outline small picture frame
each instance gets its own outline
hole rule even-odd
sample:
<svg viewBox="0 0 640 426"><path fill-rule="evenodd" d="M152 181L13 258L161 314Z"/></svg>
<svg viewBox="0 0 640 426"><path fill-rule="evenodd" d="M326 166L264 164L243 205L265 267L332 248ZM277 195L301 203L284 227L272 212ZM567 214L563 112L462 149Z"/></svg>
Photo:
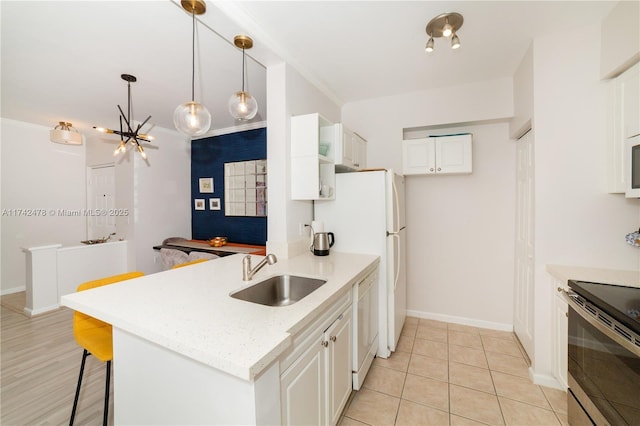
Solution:
<svg viewBox="0 0 640 426"><path fill-rule="evenodd" d="M213 178L209 177L210 178L199 178L199 192L202 193L213 193L214 191L214 183Z"/></svg>
<svg viewBox="0 0 640 426"><path fill-rule="evenodd" d="M194 206L195 210L205 210L205 200L203 199L194 199Z"/></svg>
<svg viewBox="0 0 640 426"><path fill-rule="evenodd" d="M220 198L209 198L209 210L221 210L221 207Z"/></svg>

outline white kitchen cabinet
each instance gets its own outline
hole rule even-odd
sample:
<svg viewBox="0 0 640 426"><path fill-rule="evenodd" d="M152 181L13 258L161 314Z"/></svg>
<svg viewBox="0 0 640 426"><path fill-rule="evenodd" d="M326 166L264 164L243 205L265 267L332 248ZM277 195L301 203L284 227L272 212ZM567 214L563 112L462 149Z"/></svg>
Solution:
<svg viewBox="0 0 640 426"><path fill-rule="evenodd" d="M335 162L336 170L341 171L356 171L366 168L366 161L367 149L366 140L356 133L348 129L341 123L335 124Z"/></svg>
<svg viewBox="0 0 640 426"><path fill-rule="evenodd" d="M312 424L336 424L352 390L352 289L350 289L318 319L294 336L294 344L281 359L280 394L282 424L289 425Z"/></svg>
<svg viewBox="0 0 640 426"><path fill-rule="evenodd" d="M566 389L568 386L567 382L568 366L568 305L561 295L561 290L569 290L566 282L562 282L554 278L552 281L552 286L551 291L554 293L553 298L554 302L553 306L552 329L552 373L556 380Z"/></svg>
<svg viewBox="0 0 640 426"><path fill-rule="evenodd" d="M626 140L640 133L640 62L609 82L607 117L607 192L612 193L624 193L626 188L625 181L625 171L624 156Z"/></svg>
<svg viewBox="0 0 640 426"><path fill-rule="evenodd" d="M424 174L459 174L472 172L472 134L430 137L403 141L403 174L407 175Z"/></svg>
<svg viewBox="0 0 640 426"><path fill-rule="evenodd" d="M327 410L329 423L333 425L337 424L341 413L350 395L352 388L352 332L351 307L348 307L329 328L325 331L324 338L327 343L327 355L326 359L327 371L327 379L326 384L327 396L326 400L328 404Z"/></svg>
<svg viewBox="0 0 640 426"><path fill-rule="evenodd" d="M333 199L335 192L335 167L334 163L335 141L335 125L317 113L291 117L291 199L296 200L320 200Z"/></svg>
<svg viewBox="0 0 640 426"><path fill-rule="evenodd" d="M323 340L319 338L311 345L307 349L291 367L281 375L281 406L282 424L289 425L320 425L325 423L323 398L325 394L325 366L326 351Z"/></svg>

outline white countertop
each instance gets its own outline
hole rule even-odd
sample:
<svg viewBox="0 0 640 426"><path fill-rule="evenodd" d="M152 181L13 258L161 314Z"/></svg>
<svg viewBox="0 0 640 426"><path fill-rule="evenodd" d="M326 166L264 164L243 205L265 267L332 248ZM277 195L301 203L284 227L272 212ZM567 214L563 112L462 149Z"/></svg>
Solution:
<svg viewBox="0 0 640 426"><path fill-rule="evenodd" d="M373 268L378 262L378 256L331 252L329 256L322 257L305 254L266 266L248 283L242 281L242 255L238 254L77 293L62 296L62 304L102 320L116 327L210 366L246 380L251 380L280 355L292 342L292 335L300 330L334 302L355 283L356 277L364 270ZM323 278L328 282L300 301L286 307L270 307L231 298L229 294L243 287L254 284L270 276L284 273ZM254 266L263 256L252 256Z"/></svg>
<svg viewBox="0 0 640 426"><path fill-rule="evenodd" d="M584 281L608 284L613 284L640 288L640 271L607 269L598 268L558 265L547 265L546 269L551 275L565 283L570 279Z"/></svg>

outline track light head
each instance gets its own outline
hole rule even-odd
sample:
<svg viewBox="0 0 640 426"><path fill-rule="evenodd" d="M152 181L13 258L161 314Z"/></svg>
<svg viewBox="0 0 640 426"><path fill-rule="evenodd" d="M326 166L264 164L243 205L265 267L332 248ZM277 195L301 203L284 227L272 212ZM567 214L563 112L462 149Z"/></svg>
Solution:
<svg viewBox="0 0 640 426"><path fill-rule="evenodd" d="M451 48L454 49L458 49L460 46L460 41L458 36L456 35L458 34L453 33L453 35L451 39Z"/></svg>
<svg viewBox="0 0 640 426"><path fill-rule="evenodd" d="M428 52L432 52L434 49L434 41L433 37L430 37L426 44L425 51Z"/></svg>

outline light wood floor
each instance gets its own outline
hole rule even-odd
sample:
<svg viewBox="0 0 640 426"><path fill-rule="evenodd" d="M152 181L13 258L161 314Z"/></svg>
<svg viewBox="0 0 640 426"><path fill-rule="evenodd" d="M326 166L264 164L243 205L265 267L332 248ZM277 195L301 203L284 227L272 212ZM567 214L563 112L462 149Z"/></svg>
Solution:
<svg viewBox="0 0 640 426"><path fill-rule="evenodd" d="M75 343L72 330L72 321L73 311L64 308L28 319L22 312L24 301L20 307L19 297L25 298L24 293L0 297L1 326L0 357L0 424L4 426L48 425L67 425L69 421L83 350ZM87 361L76 417L75 425L102 425L105 372L105 364L90 356ZM113 390L111 391L110 424L113 424Z"/></svg>

